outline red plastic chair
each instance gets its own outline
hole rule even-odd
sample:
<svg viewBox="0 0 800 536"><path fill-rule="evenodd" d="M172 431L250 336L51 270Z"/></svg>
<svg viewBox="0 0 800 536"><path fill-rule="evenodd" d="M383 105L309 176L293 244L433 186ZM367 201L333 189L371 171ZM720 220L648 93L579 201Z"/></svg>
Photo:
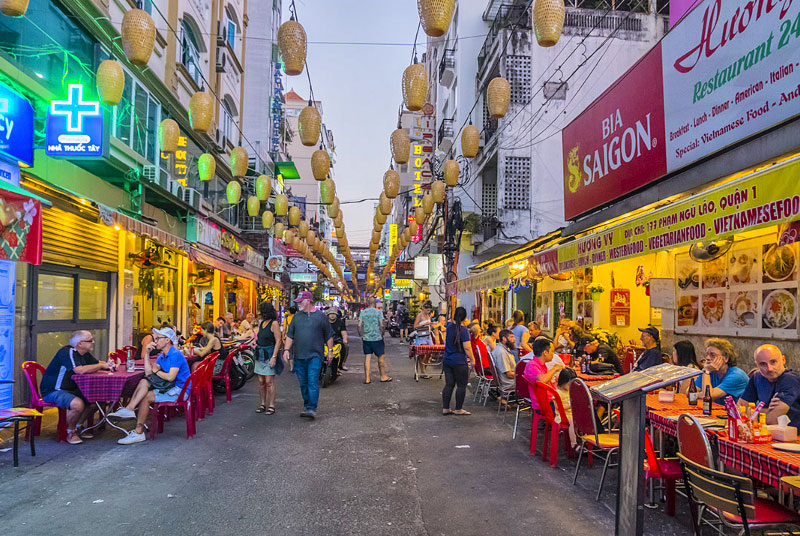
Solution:
<svg viewBox="0 0 800 536"><path fill-rule="evenodd" d="M176 402L158 402L153 404L152 410L150 416L150 426L149 439L154 440L158 433L163 433L164 423L168 416L177 415L180 410L182 410L186 420L187 432L187 440L196 434L196 422L197 416L192 394L193 387L201 383L200 375L196 369L189 377L180 392Z"/></svg>
<svg viewBox="0 0 800 536"><path fill-rule="evenodd" d="M543 460L547 460L548 448L548 442L550 447L550 467L557 467L559 435L564 432L565 445L570 457L572 457L572 449L569 434L570 421L566 414L561 398L552 386L541 382L537 382L532 386L538 404L541 417L545 422L542 456ZM554 400L559 414L560 422L556 422L555 415L551 404ZM535 454L535 445L534 430L532 430L531 443L531 454Z"/></svg>
<svg viewBox="0 0 800 536"><path fill-rule="evenodd" d="M42 412L46 407L57 407L56 405L43 400L40 394L39 381L37 378L37 373L43 375L45 371L44 366L32 361L27 361L22 363L22 367L29 384L30 390L30 399L29 408ZM62 408L58 408L58 415L57 436L59 442L66 442L67 438L67 429L66 410ZM26 439L29 439L31 431L38 437L41 431L41 417L35 417L33 429L26 427Z"/></svg>
<svg viewBox="0 0 800 536"><path fill-rule="evenodd" d="M688 414L683 414L679 416L677 424L677 438L680 453L687 458L696 463L712 469L716 469L715 461L711 451L711 447L707 435L699 422L695 416Z"/></svg>
<svg viewBox="0 0 800 536"><path fill-rule="evenodd" d="M226 402L230 402L232 400L231 395L230 379L229 372L234 356L239 352L239 348L230 348L221 368L219 375L213 375L213 367L212 370L212 380L216 379L224 381L226 389Z"/></svg>
<svg viewBox="0 0 800 536"><path fill-rule="evenodd" d="M198 408L200 412L200 418L204 417L206 410L211 416L214 413L215 403L212 383L212 379L215 363L218 356L218 352L213 352L206 357L201 363L197 370L203 372L199 375L202 381L196 390L201 404Z"/></svg>
<svg viewBox="0 0 800 536"><path fill-rule="evenodd" d="M664 493L666 505L665 512L668 516L675 516L676 481L682 478L682 474L680 464L677 459L658 458L655 451L649 432L645 429L645 448L646 458L644 463L645 475L645 479L651 483L649 484L654 486L653 479L660 479L664 481Z"/></svg>

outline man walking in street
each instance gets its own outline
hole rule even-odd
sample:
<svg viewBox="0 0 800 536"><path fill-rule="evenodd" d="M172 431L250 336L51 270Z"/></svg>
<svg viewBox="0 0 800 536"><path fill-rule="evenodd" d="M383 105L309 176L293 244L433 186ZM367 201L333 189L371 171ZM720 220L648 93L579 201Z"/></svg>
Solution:
<svg viewBox="0 0 800 536"><path fill-rule="evenodd" d="M362 338L362 347L365 358L365 384L371 383L370 378L370 373L371 357L373 354L378 358L378 362L381 382L389 382L393 379L387 375L384 358L385 356L385 345L383 339L383 335L385 331L385 326L381 312L375 307L376 303L375 298L369 298L368 307L361 311L358 324L359 332Z"/></svg>
<svg viewBox="0 0 800 536"><path fill-rule="evenodd" d="M329 363L333 356L333 331L326 315L321 311L315 309L312 293L306 290L300 292L295 300L299 310L293 317L288 329L284 353L285 359L289 359L291 355L290 349L294 347L294 371L298 378L300 388L304 403L304 411L300 416L311 419L315 419L318 404L319 392L319 377L323 358L326 356L325 349L327 345L327 359Z"/></svg>

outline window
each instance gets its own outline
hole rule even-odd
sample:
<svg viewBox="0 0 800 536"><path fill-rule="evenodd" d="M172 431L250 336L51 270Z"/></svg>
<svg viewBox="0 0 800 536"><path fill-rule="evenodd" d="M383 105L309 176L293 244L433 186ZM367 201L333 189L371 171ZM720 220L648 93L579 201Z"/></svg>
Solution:
<svg viewBox="0 0 800 536"><path fill-rule="evenodd" d="M506 72L510 87L510 103L517 105L524 105L530 100L531 74L531 56L516 56L510 55L506 57Z"/></svg>
<svg viewBox="0 0 800 536"><path fill-rule="evenodd" d="M233 143L234 129L234 114L228 102L223 101L222 108L222 130L223 136Z"/></svg>
<svg viewBox="0 0 800 536"><path fill-rule="evenodd" d="M132 149L151 162L157 162L156 145L158 122L161 112L160 104L146 88L135 81L130 73L126 71L125 84L121 101L114 109L113 128L112 135L119 139Z"/></svg>
<svg viewBox="0 0 800 536"><path fill-rule="evenodd" d="M529 210L530 206L530 180L531 176L530 161L530 157L513 157L509 156L504 159L504 175L505 187L503 188L504 196L504 201L503 205L505 209L516 210Z"/></svg>
<svg viewBox="0 0 800 536"><path fill-rule="evenodd" d="M236 26L234 22L228 19L227 26L227 41L231 49L235 51Z"/></svg>
<svg viewBox="0 0 800 536"><path fill-rule="evenodd" d="M184 21L182 22L181 55L181 62L185 67L190 77L199 87L203 87L201 64L198 42L190 26Z"/></svg>

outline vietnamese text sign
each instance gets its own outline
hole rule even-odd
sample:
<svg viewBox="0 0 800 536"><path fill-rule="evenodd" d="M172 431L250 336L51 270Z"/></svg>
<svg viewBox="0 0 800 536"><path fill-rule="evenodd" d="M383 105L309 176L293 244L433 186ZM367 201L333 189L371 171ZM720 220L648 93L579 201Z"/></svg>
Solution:
<svg viewBox="0 0 800 536"><path fill-rule="evenodd" d="M479 291L505 287L509 284L510 278L509 266L505 265L464 279L458 280L457 285L458 293L476 292Z"/></svg>
<svg viewBox="0 0 800 536"><path fill-rule="evenodd" d="M83 91L83 86L79 84L69 84L66 100L52 100L48 109L46 124L46 154L50 156L83 157L99 157L103 155L104 149L103 114L99 101L84 100Z"/></svg>
<svg viewBox="0 0 800 536"><path fill-rule="evenodd" d="M0 82L0 152L13 163L21 162L29 166L33 166L33 108L29 101Z"/></svg>
<svg viewBox="0 0 800 536"><path fill-rule="evenodd" d="M397 278L406 279L414 279L415 271L415 266L414 261L398 261L395 265L395 270Z"/></svg>

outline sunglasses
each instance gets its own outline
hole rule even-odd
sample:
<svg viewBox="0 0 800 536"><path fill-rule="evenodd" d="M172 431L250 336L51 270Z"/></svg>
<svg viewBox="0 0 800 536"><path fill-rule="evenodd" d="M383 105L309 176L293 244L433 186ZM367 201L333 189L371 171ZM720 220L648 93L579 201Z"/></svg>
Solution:
<svg viewBox="0 0 800 536"><path fill-rule="evenodd" d="M88 343L93 343L95 342L94 339L88 339L90 340L85 340L79 342Z"/></svg>

